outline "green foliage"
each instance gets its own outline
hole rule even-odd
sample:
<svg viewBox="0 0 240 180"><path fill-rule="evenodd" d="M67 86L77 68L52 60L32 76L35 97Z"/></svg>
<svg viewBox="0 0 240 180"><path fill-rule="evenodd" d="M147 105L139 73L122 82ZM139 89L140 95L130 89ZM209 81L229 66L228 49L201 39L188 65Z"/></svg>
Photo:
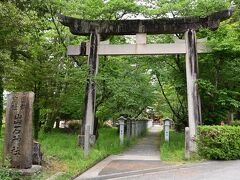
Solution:
<svg viewBox="0 0 240 180"><path fill-rule="evenodd" d="M56 118L67 119L82 119L83 113L83 103L87 74L87 57L70 58L66 57L66 47L70 44L78 44L83 41L88 41L88 37L73 36L66 27L60 24L57 17L58 13L77 17L83 19L124 19L141 14L148 18L193 16L194 15L205 16L216 11L228 8L231 0L200 0L196 1L184 0L167 1L163 0L146 0L139 2L132 0L95 0L91 1L87 0L56 0L48 1L38 0L34 1L26 0L22 1L12 0L0 2L0 45L1 71L5 90L13 92L20 91L32 91L36 94L34 105L36 112L34 123L36 138L41 123L50 131ZM187 110L185 64L184 56L178 56L106 57L101 58L99 65L99 73L97 79L97 118L101 121L108 119L115 119L121 114L127 114L131 116L144 116L144 109L148 106L153 107L158 115L173 118L179 131L187 125ZM208 36L208 45L214 50L211 54L199 56L200 78L199 82L202 101L203 119L204 124L215 124L224 119L230 111L236 111L239 106L239 73L240 65L239 57L240 51L239 38L239 2L236 1L236 11L233 18L222 23L217 31L209 31L205 29L197 33L199 38ZM172 43L176 37L180 39L184 38L184 34L158 35L148 36L148 43ZM121 36L109 36L102 39L110 39L110 42L124 44L134 41L131 37ZM0 83L0 95L3 87Z"/></svg>
<svg viewBox="0 0 240 180"><path fill-rule="evenodd" d="M3 152L4 134L5 133L1 132L0 141L0 179L3 180L20 180L21 178L19 173L8 169L7 168L2 166L3 161L2 157L3 159ZM6 165L6 162L5 163Z"/></svg>
<svg viewBox="0 0 240 180"><path fill-rule="evenodd" d="M41 145L44 157L44 161L46 162L45 167L42 173L38 175L36 175L31 179L47 179L51 175L55 173L60 171L66 173L58 178L64 179L68 179L72 176L84 171L93 165L107 156L111 154L115 154L119 153L127 147L127 143L120 145L118 132L116 128L101 128L99 131L99 137L95 145L91 149L88 157L84 157L83 151L77 144L77 135L75 134L64 133L56 129L51 132L46 134L41 131L39 138ZM0 169L0 178L1 180L5 178L10 180L10 176L13 179L18 177L16 173L13 173L8 170L4 169ZM3 144L3 136L0 140L0 153L2 156ZM0 155L0 164L2 161ZM132 141L133 144L136 141Z"/></svg>
<svg viewBox="0 0 240 180"><path fill-rule="evenodd" d="M200 0L196 1L188 0L176 0L172 1L164 0L144 0L149 3L148 5L153 8L149 8L145 11L149 14L155 17L169 17L169 14L175 18L175 17L184 16L192 16L196 15L201 16L205 16L208 14L221 10L225 9L229 7L231 1L219 0Z"/></svg>
<svg viewBox="0 0 240 180"><path fill-rule="evenodd" d="M228 160L239 159L240 157L240 127L238 126L200 126L198 130L197 140L198 152L200 156L206 159L223 160Z"/></svg>
<svg viewBox="0 0 240 180"><path fill-rule="evenodd" d="M3 168L1 168L0 171L0 179L3 180L20 180L21 178L19 173L15 172L12 170L7 169Z"/></svg>
<svg viewBox="0 0 240 180"><path fill-rule="evenodd" d="M43 134L45 133L40 133L39 142L41 143L43 152L44 153L44 157L47 162L51 164L51 169L45 173L54 173L52 171L60 171L65 172L68 177L67 180L71 176L75 175L87 169L100 160L109 155L118 153L125 149L127 145L120 145L119 138L117 131L117 129L113 128L101 128L99 131L99 137L95 145L91 149L88 157L84 157L83 151L77 144L77 135L75 134L62 133L60 130L55 130L49 133ZM37 177L44 176L42 174Z"/></svg>
<svg viewBox="0 0 240 180"><path fill-rule="evenodd" d="M240 126L240 120L236 120L232 121L230 125L235 126Z"/></svg>
<svg viewBox="0 0 240 180"><path fill-rule="evenodd" d="M202 102L203 104L207 103L207 107L203 107L203 115L204 123L207 124L219 124L222 120L226 119L226 117L229 111L233 111L238 109L240 105L240 101L238 99L239 93L225 88L224 89L220 89L213 85L210 81L206 80L198 80L197 82L199 86L201 94L205 94L202 97Z"/></svg>
<svg viewBox="0 0 240 180"><path fill-rule="evenodd" d="M176 162L180 162L184 160L184 142L185 142L184 138L184 134L182 133L177 132L173 131L170 131L169 138L169 143L165 142L164 135L164 131L162 131L160 137L160 154L161 160L166 161Z"/></svg>
<svg viewBox="0 0 240 180"><path fill-rule="evenodd" d="M1 137L1 133L3 121L3 82L1 74L0 77L0 135ZM0 72L1 70L1 63L0 65Z"/></svg>
<svg viewBox="0 0 240 180"><path fill-rule="evenodd" d="M97 102L98 104L97 115L100 119L117 118L122 114L125 114L130 116L135 117L139 115L144 111L147 106L151 105L154 100L155 96L153 91L153 87L150 82L151 77L149 73L147 73L145 67L140 64L134 64L133 60L129 58L110 57L108 58L101 59L102 64L99 71L99 75L97 76L98 90Z"/></svg>
<svg viewBox="0 0 240 180"><path fill-rule="evenodd" d="M3 138L3 132L1 132L0 141L0 167L3 161L2 157L3 159L3 148L4 138L3 140L4 136ZM3 130L4 130L4 129L3 128Z"/></svg>
<svg viewBox="0 0 240 180"><path fill-rule="evenodd" d="M95 145L91 149L88 157L84 157L83 151L77 144L77 134L62 133L61 129L56 129L49 133L45 133L41 132L39 136L39 141L41 145L44 157L45 164L43 165L46 167L41 174L35 176L31 179L47 179L51 175L55 173L60 171L66 173L58 178L64 179L68 179L72 176L84 171L93 165L107 156L113 154L117 154L124 150L129 144L125 143L122 145L120 145L118 132L116 128L101 128L99 131L99 137ZM1 164L2 160L3 146L3 135L0 139L0 178L1 180L5 178L10 180L10 176L13 179L18 177L18 174L12 172L6 169L2 169ZM134 143L135 141L130 142Z"/></svg>
<svg viewBox="0 0 240 180"><path fill-rule="evenodd" d="M238 84L240 83L239 79L239 75L240 63L239 64L240 45L238 40L239 38L239 29L237 28L239 21L234 18L232 20L223 22L218 30L214 32L209 31L207 34L209 39L208 44L213 50L212 54L205 56L201 56L200 63L200 78L201 78L198 82L200 88L201 98L202 102L203 120L205 124L216 124L222 120L226 119L228 113L236 111L240 105L239 92L240 90ZM237 15L235 13L234 17Z"/></svg>

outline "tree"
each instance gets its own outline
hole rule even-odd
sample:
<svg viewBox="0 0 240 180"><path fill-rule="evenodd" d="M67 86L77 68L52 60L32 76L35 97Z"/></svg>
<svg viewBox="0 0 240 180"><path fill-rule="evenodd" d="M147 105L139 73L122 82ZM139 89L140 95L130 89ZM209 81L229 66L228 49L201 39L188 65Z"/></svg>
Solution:
<svg viewBox="0 0 240 180"><path fill-rule="evenodd" d="M4 82L3 84L4 77L4 73L5 69L4 66L7 61L10 57L15 60L16 54L20 54L25 55L25 52L19 50L16 48L21 45L23 32L21 31L25 28L26 24L24 21L25 20L24 15L23 17L21 13L19 13L17 9L14 5L7 1L4 1L0 2L0 37L1 44L0 45L0 60L1 58L0 65L0 136L1 134L2 123L3 115L2 117L3 111L3 98ZM17 22L14 20L18 19L18 21Z"/></svg>
<svg viewBox="0 0 240 180"><path fill-rule="evenodd" d="M112 0L108 1L98 0L64 1L60 0L48 1L39 0L33 1L21 1L13 0L0 2L0 39L2 43L0 47L1 55L1 67L5 72L0 79L4 81L4 89L13 91L33 91L35 95L34 111L35 115L34 119L35 139L42 123L46 131L51 130L54 122L62 118L81 119L83 115L83 100L87 75L87 57L73 58L66 57L66 47L70 44L78 44L82 41L88 41L89 37L81 37L70 34L69 30L59 23L57 17L59 13L85 19L104 19L108 20L123 19L141 14L151 18L188 16L197 15L204 16L218 10L228 8L231 2L223 0L219 1L199 1L179 0L175 1L153 0L146 0L141 3L133 0ZM97 106L96 113L99 120L103 121L109 118L116 118L122 114L137 117L143 115L143 110L148 106L154 106L162 115L173 117L180 130L187 125L187 112L185 66L184 56L177 55L165 57L161 56L127 57L101 57L100 62L99 74L96 78L97 82ZM231 111L237 111L239 104L239 89L237 85L239 80L238 72L239 68L239 46L238 42L239 34L239 13L238 9L233 18L221 24L220 29L214 33L203 29L198 33L198 37L208 37L209 43L213 50L212 54L199 56L200 70L200 78L199 83L203 105L204 123L216 123ZM184 34L162 35L148 36L148 43L172 43L176 37L182 39ZM109 36L100 38L104 40L108 39L113 43L126 43L132 40L124 36ZM0 94L3 89L3 85L0 80ZM236 0L237 10L240 3Z"/></svg>

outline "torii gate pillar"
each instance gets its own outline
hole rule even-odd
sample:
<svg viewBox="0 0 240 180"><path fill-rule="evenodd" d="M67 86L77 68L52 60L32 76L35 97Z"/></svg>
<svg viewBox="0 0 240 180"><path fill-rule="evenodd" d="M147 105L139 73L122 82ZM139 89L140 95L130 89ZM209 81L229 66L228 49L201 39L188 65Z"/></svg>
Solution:
<svg viewBox="0 0 240 180"><path fill-rule="evenodd" d="M201 116L201 103L199 94L198 90L198 86L196 82L196 81L198 77L198 70L199 72L198 66L197 53L196 38L196 34L195 30L190 29L185 33L186 49L186 69L187 89L188 109L188 116L189 130L190 136L189 149L192 153L196 151L196 145L195 138L197 131L197 125L202 123Z"/></svg>
<svg viewBox="0 0 240 180"><path fill-rule="evenodd" d="M99 36L96 32L92 32L90 35L90 48L88 58L88 67L89 69L87 81L85 93L84 106L84 111L83 118L80 135L79 138L79 145L85 149L85 145L93 145L95 142L96 137L95 130L96 121L95 123L96 116L95 118L96 104L96 85L95 78L97 74L98 70L98 52ZM85 137L86 134L90 135L88 136L90 137ZM89 132L87 134L86 132L88 128Z"/></svg>

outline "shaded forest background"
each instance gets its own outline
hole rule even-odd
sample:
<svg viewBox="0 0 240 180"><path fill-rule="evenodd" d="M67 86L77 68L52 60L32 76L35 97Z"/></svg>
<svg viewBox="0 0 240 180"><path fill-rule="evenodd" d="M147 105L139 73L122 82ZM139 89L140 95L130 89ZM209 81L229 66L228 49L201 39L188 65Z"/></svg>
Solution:
<svg viewBox="0 0 240 180"><path fill-rule="evenodd" d="M170 17L175 18L183 16L205 16L217 11L229 8L233 2L226 0L175 0L171 1L165 0L143 0L139 1L131 0L23 0L1 0L0 5L0 115L0 126L2 126L2 119L4 103L3 98L3 91L15 92L22 91L31 91L35 92L34 113L34 124L35 136L37 140L40 127L47 131L51 130L55 121L70 119L82 119L83 111L83 103L87 74L87 57L66 57L66 49L68 45L78 44L83 41L88 41L90 37L73 36L68 29L60 24L58 20L59 13L84 19L108 19L114 20L144 17L149 18L157 18ZM100 57L99 72L97 79L97 117L100 122L110 119L117 119L122 113L134 117L146 117L147 115L145 111L147 107L152 107L155 114L161 117L168 117L173 118L179 130L187 125L187 110L185 66L185 57L181 55L174 56L134 56ZM202 103L203 124L218 124L221 120L228 121L230 114L234 113L236 119L240 119L239 113L240 99L240 15L239 10L240 0L235 0L235 12L232 18L223 22L218 30L214 31L203 29L197 33L198 38L207 38L207 45L212 49L212 53L199 55L200 78L197 83L199 84ZM173 43L175 38L182 39L184 34L177 34L173 35L148 35L147 43ZM112 44L134 43L134 36L112 36L108 38Z"/></svg>

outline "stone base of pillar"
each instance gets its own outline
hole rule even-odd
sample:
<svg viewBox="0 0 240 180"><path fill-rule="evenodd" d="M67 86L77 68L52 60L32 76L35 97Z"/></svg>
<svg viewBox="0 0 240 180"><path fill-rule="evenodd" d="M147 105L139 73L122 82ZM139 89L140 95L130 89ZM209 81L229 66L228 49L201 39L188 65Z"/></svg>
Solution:
<svg viewBox="0 0 240 180"><path fill-rule="evenodd" d="M190 139L189 127L185 127L185 159L188 160L190 159L190 141L191 137Z"/></svg>
<svg viewBox="0 0 240 180"><path fill-rule="evenodd" d="M43 157L42 159L43 153L41 151L41 144L35 141L33 143L33 147L32 160L32 164L35 165L42 165Z"/></svg>
<svg viewBox="0 0 240 180"><path fill-rule="evenodd" d="M84 141L85 135L78 135L78 140L77 144L81 147L84 148ZM90 146L93 146L95 144L96 140L96 136L94 135L90 135L89 142Z"/></svg>
<svg viewBox="0 0 240 180"><path fill-rule="evenodd" d="M32 175L37 174L42 171L43 167L39 165L32 165L32 167L28 169L11 169L12 172L15 173L17 172L18 173L22 176L34 176Z"/></svg>

